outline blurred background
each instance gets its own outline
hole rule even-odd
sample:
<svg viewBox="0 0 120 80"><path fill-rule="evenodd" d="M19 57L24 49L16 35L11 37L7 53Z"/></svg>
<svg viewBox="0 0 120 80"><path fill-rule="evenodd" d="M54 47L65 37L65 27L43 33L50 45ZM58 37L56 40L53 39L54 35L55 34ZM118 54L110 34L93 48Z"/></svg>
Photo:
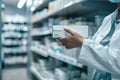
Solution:
<svg viewBox="0 0 120 80"><path fill-rule="evenodd" d="M88 74L88 70L90 70L88 67L77 62L76 58L77 54L77 50L76 48L68 50L67 50L63 47L61 45L54 37L60 36L61 34L59 28L60 27L64 25L65 26L74 26L75 29L79 29L76 26L82 27L80 29L80 31L88 37L86 38L91 38L97 30L101 24L102 21L104 17L112 12L116 9L116 4L111 3L107 0L0 0L0 15L1 13L0 20L0 80L88 80L89 75ZM56 24L58 28L53 28Z"/></svg>
<svg viewBox="0 0 120 80"><path fill-rule="evenodd" d="M1 0L1 5L2 11L1 9L2 19L2 25L3 23L1 30L1 37L2 43L1 41L2 46L1 51L1 62L2 66L1 73L2 77L1 75L1 80L27 80L27 61L28 63L27 54L27 36L28 38L27 34L28 28L27 24L26 9L26 5L24 5L20 8L21 7L18 7L19 0Z"/></svg>

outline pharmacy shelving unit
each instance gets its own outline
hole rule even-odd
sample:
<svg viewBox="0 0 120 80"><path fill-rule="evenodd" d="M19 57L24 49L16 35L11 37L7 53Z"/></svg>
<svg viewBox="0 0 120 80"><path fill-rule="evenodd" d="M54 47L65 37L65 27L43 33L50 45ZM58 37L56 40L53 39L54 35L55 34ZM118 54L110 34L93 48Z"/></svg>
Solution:
<svg viewBox="0 0 120 80"><path fill-rule="evenodd" d="M2 29L2 41L3 39L2 44L3 48L2 50L3 56L4 54L3 61L3 68L10 68L25 67L27 64L27 34L28 28L26 24L27 23L15 22L4 22L4 25Z"/></svg>
<svg viewBox="0 0 120 80"><path fill-rule="evenodd" d="M109 5L109 2L103 0L103 1L100 1L100 0L90 0L88 1L88 0L81 0L80 1L79 0L77 2L74 3L70 2L64 6L64 7L58 10L56 10L43 16L40 16L40 17L35 17L35 19L34 19L34 15L33 15L33 20L32 20L32 23L39 23L39 22L43 22L44 20L47 20L48 18L50 18L50 17L58 17L58 16L78 16L81 15L81 16L86 15L86 16L93 16L101 11L104 11L100 13L103 13L103 14L107 12L107 9L108 11L111 11L111 9L109 7L111 7L111 5L112 5L112 9L114 6L112 4L111 5ZM106 6L106 5L109 5L109 6ZM101 6L101 5L103 5ZM73 11L73 10L75 10ZM70 12L68 13L68 12ZM71 8L72 8L72 9ZM74 15L73 15L74 14ZM89 14L89 15L88 15Z"/></svg>
<svg viewBox="0 0 120 80"><path fill-rule="evenodd" d="M29 14L29 18L31 15L31 21L28 22L31 23L29 26L30 33L29 31L29 46L30 46L28 50L29 50L29 61L28 72L30 75L31 80L56 80L56 76L57 69L55 68L63 67L65 68L67 64L67 69L69 64L73 66L79 70L84 73L87 73L87 68L83 65L79 63L77 63L77 61L74 57L64 54L63 51L64 48L62 48L56 44L61 44L52 38L52 29L48 27L50 27L59 23L60 20L57 21L56 19L61 18L65 18L70 20L71 17L73 23L74 22L73 19L75 19L78 17L85 17L85 21L88 22L93 22L95 25L95 16L98 15L107 15L111 12L116 8L116 5L111 3L106 0L68 0L68 1L64 6L57 9L51 12L48 11L47 13L40 13L44 8L48 8L50 2L54 1L58 1L56 0L44 0L46 1L42 4L36 7L36 8L32 13L32 15ZM47 65L52 61L53 61L54 64L52 65L52 69L51 67L50 69L51 65ZM57 23L52 23L49 21L54 21ZM54 45L51 49L50 44ZM55 64L56 64L55 62L59 63L59 65L54 65ZM50 74L54 77L49 78ZM43 71L48 71L48 73L44 74L46 73ZM91 29L90 30L95 30L93 29L89 28ZM81 79L79 77L79 79L77 78L79 80ZM68 80L70 79L66 79L64 80ZM58 79L57 77L58 80L62 80L60 79ZM47 25L45 24L48 23ZM97 27L92 27L95 28ZM66 0L62 0L64 1ZM93 32L94 35L94 31ZM55 2L54 3L55 5ZM30 8L29 9L30 11ZM59 75L60 77L60 74Z"/></svg>
<svg viewBox="0 0 120 80"><path fill-rule="evenodd" d="M52 0L48 0L44 1L41 5L36 6L34 11L32 12L35 13L37 11L42 10L44 8L48 7L49 2L54 1Z"/></svg>
<svg viewBox="0 0 120 80"><path fill-rule="evenodd" d="M0 80L2 80L2 44L1 46L2 43L1 38L2 28L3 24L2 19L2 10L3 12L2 7L0 7ZM0 0L0 5L2 5L2 0Z"/></svg>

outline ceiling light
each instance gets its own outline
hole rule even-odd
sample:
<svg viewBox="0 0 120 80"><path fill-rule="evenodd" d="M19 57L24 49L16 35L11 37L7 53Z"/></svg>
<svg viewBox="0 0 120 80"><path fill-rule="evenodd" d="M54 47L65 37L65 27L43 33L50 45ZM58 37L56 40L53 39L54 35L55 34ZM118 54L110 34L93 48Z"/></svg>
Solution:
<svg viewBox="0 0 120 80"><path fill-rule="evenodd" d="M35 7L31 7L31 8L32 13L35 9Z"/></svg>
<svg viewBox="0 0 120 80"><path fill-rule="evenodd" d="M27 4L26 2L27 7L30 7L32 4L32 0L27 0Z"/></svg>
<svg viewBox="0 0 120 80"><path fill-rule="evenodd" d="M27 0L19 0L17 7L20 8L22 8L24 5L26 1Z"/></svg>
<svg viewBox="0 0 120 80"><path fill-rule="evenodd" d="M41 5L44 1L43 0L39 0L39 5Z"/></svg>
<svg viewBox="0 0 120 80"><path fill-rule="evenodd" d="M4 8L5 8L5 4L2 3L1 7Z"/></svg>

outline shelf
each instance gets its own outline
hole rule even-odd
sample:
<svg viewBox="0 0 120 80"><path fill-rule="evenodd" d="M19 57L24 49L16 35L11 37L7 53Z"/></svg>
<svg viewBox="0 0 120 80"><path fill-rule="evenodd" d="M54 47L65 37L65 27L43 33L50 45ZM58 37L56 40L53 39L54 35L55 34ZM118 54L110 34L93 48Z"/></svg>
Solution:
<svg viewBox="0 0 120 80"><path fill-rule="evenodd" d="M20 29L16 28L14 29L2 29L2 32L6 33L7 32L15 32L20 33L24 33L28 31L26 28L26 30L24 29Z"/></svg>
<svg viewBox="0 0 120 80"><path fill-rule="evenodd" d="M19 39L28 38L26 37L12 37L8 36L4 38L7 39Z"/></svg>
<svg viewBox="0 0 120 80"><path fill-rule="evenodd" d="M18 43L14 44L13 42L13 44L9 43L11 44L7 43L9 44L3 43L2 44L3 47L9 47L7 48L12 47L19 47L23 46L23 44L24 43ZM27 45L28 44L24 44L26 47Z"/></svg>
<svg viewBox="0 0 120 80"><path fill-rule="evenodd" d="M56 80L52 78L55 78L51 76L49 77L45 76L48 74L43 74L44 71L37 72L39 71L33 66L31 66L30 70L32 74L36 76L38 80ZM50 77L51 77L51 78L50 79Z"/></svg>
<svg viewBox="0 0 120 80"><path fill-rule="evenodd" d="M47 80L45 79L41 76L41 75L37 70L35 67L31 67L30 70L38 79L39 80Z"/></svg>
<svg viewBox="0 0 120 80"><path fill-rule="evenodd" d="M28 32L29 31L21 30L12 30L8 29L10 30L3 30L1 31L5 33L6 32L18 32L22 34L24 34Z"/></svg>
<svg viewBox="0 0 120 80"><path fill-rule="evenodd" d="M51 36L52 34L52 32L48 31L49 32L39 33L33 33L30 35L34 37L37 36L42 37L47 36Z"/></svg>
<svg viewBox="0 0 120 80"><path fill-rule="evenodd" d="M44 51L40 49L35 47L31 47L31 50L37 54L42 56L47 57L49 56L61 61L66 63L71 64L78 67L83 67L83 65L76 62L78 61L76 59L61 53L56 53L49 49L46 51Z"/></svg>
<svg viewBox="0 0 120 80"><path fill-rule="evenodd" d="M108 11L109 13L112 9L112 12L114 8L113 7L115 7L115 5L114 5L111 3L110 2L106 1L99 1L97 0L95 1L81 0L80 1L75 3L71 3L71 2L66 5L61 9L53 12L51 13L46 14L45 16L39 17L38 17L34 20L32 20L32 23L39 23L51 17L66 16L81 16L85 15L83 16L88 15L92 15L93 13L97 13L97 11L101 11L102 9L103 13ZM111 8L111 4L112 4L112 6ZM93 5L94 3L94 7Z"/></svg>
<svg viewBox="0 0 120 80"><path fill-rule="evenodd" d="M18 54L27 53L27 50L22 48L17 49L19 48L5 48L4 46L3 51L3 53L6 54Z"/></svg>
<svg viewBox="0 0 120 80"><path fill-rule="evenodd" d="M4 56L6 57L19 56L27 56L27 53L10 53L6 54L5 52Z"/></svg>
<svg viewBox="0 0 120 80"><path fill-rule="evenodd" d="M14 40L7 42L7 40L4 40L3 44L2 42L3 47L19 47L23 45L28 45L26 44L28 43L24 44L23 43L22 41L17 41L17 39L15 43L15 40Z"/></svg>
<svg viewBox="0 0 120 80"><path fill-rule="evenodd" d="M31 50L35 53L42 56L47 57L48 57L48 52L41 49L39 49L35 47L31 47Z"/></svg>
<svg viewBox="0 0 120 80"><path fill-rule="evenodd" d="M14 32L19 33L24 32L24 33L28 31L28 27L24 25L15 25L7 24L9 25L4 25L2 29L2 32L6 33L11 32L13 32L16 33ZM10 27L11 27L11 28L10 29Z"/></svg>
<svg viewBox="0 0 120 80"><path fill-rule="evenodd" d="M5 64L4 63L3 68L7 69L12 68L17 68L26 67L27 65L27 63L19 63L15 64Z"/></svg>
<svg viewBox="0 0 120 80"><path fill-rule="evenodd" d="M13 50L14 51L6 52L3 51L4 54L9 54L7 55L12 54L20 54L27 53L27 51L21 52L18 51L16 52Z"/></svg>
<svg viewBox="0 0 120 80"><path fill-rule="evenodd" d="M27 25L27 22L5 22L2 24L12 24L21 25L25 24L23 25Z"/></svg>
<svg viewBox="0 0 120 80"><path fill-rule="evenodd" d="M83 67L83 65L76 62L78 61L76 59L61 53L55 53L51 50L49 49L48 53L50 54L48 55L56 59L64 62L78 67Z"/></svg>
<svg viewBox="0 0 120 80"><path fill-rule="evenodd" d="M44 1L41 5L38 5L35 9L33 13L36 13L34 12L39 11L48 6L49 2L54 1L52 0L48 0Z"/></svg>
<svg viewBox="0 0 120 80"><path fill-rule="evenodd" d="M22 45L23 44L3 44L3 47L18 47Z"/></svg>

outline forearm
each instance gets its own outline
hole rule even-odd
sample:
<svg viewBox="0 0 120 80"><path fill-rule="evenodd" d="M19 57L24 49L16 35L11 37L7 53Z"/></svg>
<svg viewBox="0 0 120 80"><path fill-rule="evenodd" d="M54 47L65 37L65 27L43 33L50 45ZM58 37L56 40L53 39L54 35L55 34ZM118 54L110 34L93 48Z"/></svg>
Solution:
<svg viewBox="0 0 120 80"><path fill-rule="evenodd" d="M95 41L87 39L85 39L82 46L78 59L78 62L82 63L82 64L90 66L101 70L117 74L118 72L120 75L120 62L117 60L120 59L120 53L119 55L120 51L118 49L106 48L105 47L101 45L96 43Z"/></svg>

